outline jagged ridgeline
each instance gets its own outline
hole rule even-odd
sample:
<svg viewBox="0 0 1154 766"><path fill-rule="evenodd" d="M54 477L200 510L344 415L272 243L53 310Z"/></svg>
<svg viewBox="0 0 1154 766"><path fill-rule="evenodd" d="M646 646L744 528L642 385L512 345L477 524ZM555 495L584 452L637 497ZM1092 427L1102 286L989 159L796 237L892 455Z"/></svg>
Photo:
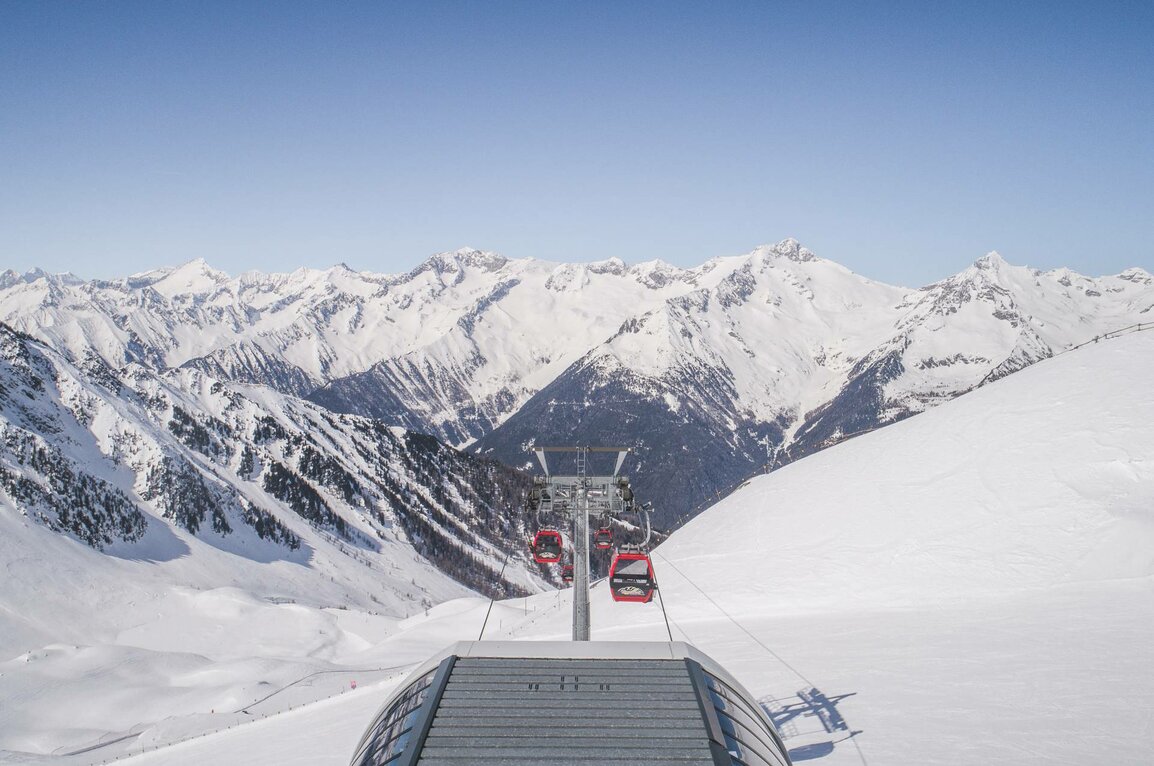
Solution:
<svg viewBox="0 0 1154 766"><path fill-rule="evenodd" d="M427 562L460 583L488 595L517 595L531 583L520 510L529 477L497 462L461 453L430 438L362 417L338 414L262 387L230 386L190 368L159 373L132 362L116 370L94 354L70 360L22 333L0 323L0 486L9 504L26 517L102 551L145 544L151 525L171 525L226 550L266 560L308 561L319 545L371 566L403 550L415 550ZM504 579L498 575L507 553L514 561Z"/></svg>
<svg viewBox="0 0 1154 766"><path fill-rule="evenodd" d="M432 435L447 444L523 467L530 461L525 448L539 438L562 444L624 443L638 448L628 471L639 494L655 504L655 523L670 529L755 474L922 411L1097 336L1154 319L1154 277L1139 268L1093 279L1064 269L1044 271L1012 265L991 253L957 274L919 289L881 284L818 256L792 239L739 255L715 258L688 269L654 261L629 266L617 259L571 265L470 250L437 254L406 274L384 275L338 267L231 277L201 260L110 281L86 281L70 275L0 273L0 319L78 360L95 351L116 370L133 361L156 371L184 367L233 384L256 384L345 413ZM335 510L333 518L287 474L274 467L259 477L325 528L351 518Z"/></svg>

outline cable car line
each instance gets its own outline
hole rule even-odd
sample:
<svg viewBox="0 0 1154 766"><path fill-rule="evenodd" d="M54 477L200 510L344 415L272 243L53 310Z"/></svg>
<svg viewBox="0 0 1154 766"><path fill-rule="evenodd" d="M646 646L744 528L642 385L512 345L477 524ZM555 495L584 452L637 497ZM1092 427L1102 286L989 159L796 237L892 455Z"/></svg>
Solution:
<svg viewBox="0 0 1154 766"><path fill-rule="evenodd" d="M590 588L589 547L603 550L615 547L610 520L622 514L637 514L646 538L640 545L616 545L607 578L610 594L615 602L647 603L657 596L669 642L673 643L672 626L648 548L652 535L649 517L650 504L641 505L636 502L627 478L619 474L621 463L630 449L578 447L535 447L534 451L546 475L535 479L526 501L526 511L535 514L539 520L558 512L572 520L572 530L568 547L561 532L552 524L539 528L530 545L536 562L560 564L562 581L577 585L574 595L574 641L589 641L589 615L588 602ZM810 688L816 688L812 681L748 629L672 562L662 555L664 561L751 640ZM612 475L592 477L586 473L588 456L591 451L618 452L618 459ZM551 476L545 457L546 452L576 452L576 476ZM861 764L868 766L859 743L851 736ZM592 528L590 511L601 516ZM688 634L678 625L680 632L688 639Z"/></svg>
<svg viewBox="0 0 1154 766"><path fill-rule="evenodd" d="M816 686L803 673L794 667L739 622L716 601L667 558L655 551L654 555L659 557L691 585L728 619L752 640L800 679L811 687Z"/></svg>
<svg viewBox="0 0 1154 766"><path fill-rule="evenodd" d="M482 626L477 640L480 641L482 638L496 598L496 594L494 593L490 600ZM512 553L507 553L499 575L498 576L498 582L503 581L503 576L510 557Z"/></svg>
<svg viewBox="0 0 1154 766"><path fill-rule="evenodd" d="M358 744L352 766L417 763L444 753L495 752L503 762L545 763L556 760L617 761L631 753L654 765L688 761L713 764L790 763L790 757L768 709L712 659L689 644L673 641L672 625L650 556L652 504L639 502L621 468L632 448L588 446L531 446L545 475L534 477L525 499L525 514L537 522L527 541L536 563L558 565L546 577L572 583L572 641L510 643L482 640L497 597L491 596L477 640L457 643L426 661L384 705ZM612 552L606 586L614 602L649 603L656 594L669 641L591 641L592 550ZM557 453L575 455L575 474L552 473L547 456ZM589 460L591 452L617 455L611 472L593 473ZM705 594L739 628L804 680L802 676ZM570 677L574 694L554 699L554 689L568 693ZM499 577L503 579L512 552L506 554ZM637 527L625 523L621 516L637 516ZM562 588L556 589L557 605L562 604ZM622 535L615 534L614 525L626 527ZM586 685L577 688L578 671Z"/></svg>
<svg viewBox="0 0 1154 766"><path fill-rule="evenodd" d="M745 627L730 614L707 593L666 557L654 551L654 556L658 556L692 586L727 618L753 641L762 648L782 665L795 675L811 688L816 688L815 684L799 670L788 662ZM852 742L863 766L869 766L856 736L851 735L848 739ZM684 630L679 626L679 630L684 634Z"/></svg>
<svg viewBox="0 0 1154 766"><path fill-rule="evenodd" d="M657 583L656 575L655 572L653 577L654 583L654 587L662 613L664 618L668 636L671 643L673 642L672 632L671 631L669 618L665 606L663 597Z"/></svg>
<svg viewBox="0 0 1154 766"><path fill-rule="evenodd" d="M855 747L857 751L859 758L864 766L868 766L868 763L860 746L857 740L857 737L851 734L848 738Z"/></svg>

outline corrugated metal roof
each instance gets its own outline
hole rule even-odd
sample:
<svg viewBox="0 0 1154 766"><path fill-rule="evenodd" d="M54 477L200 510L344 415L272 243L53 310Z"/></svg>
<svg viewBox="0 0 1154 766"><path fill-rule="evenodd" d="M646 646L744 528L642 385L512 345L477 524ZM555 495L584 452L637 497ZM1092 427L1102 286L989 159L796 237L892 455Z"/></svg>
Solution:
<svg viewBox="0 0 1154 766"><path fill-rule="evenodd" d="M745 689L714 661L690 645L678 642L460 642L418 668L378 713L358 747L352 766L523 766L527 764L623 766L789 766L783 743L765 714Z"/></svg>
<svg viewBox="0 0 1154 766"><path fill-rule="evenodd" d="M529 659L461 658L455 662L418 759L419 766L459 766L468 762L496 766L535 763L564 764L670 764L714 766L697 695L684 661L629 659Z"/></svg>

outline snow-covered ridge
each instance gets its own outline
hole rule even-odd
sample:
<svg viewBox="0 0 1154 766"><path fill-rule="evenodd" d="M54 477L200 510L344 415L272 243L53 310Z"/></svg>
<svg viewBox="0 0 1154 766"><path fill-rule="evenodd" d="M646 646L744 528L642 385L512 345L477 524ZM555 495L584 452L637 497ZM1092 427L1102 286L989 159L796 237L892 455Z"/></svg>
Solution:
<svg viewBox="0 0 1154 766"><path fill-rule="evenodd" d="M355 272L344 266L229 277L200 260L119 280L91 282L36 273L0 277L0 318L79 360L92 350L114 368L132 361L158 370L186 366L222 380L266 385L339 411L366 415L435 436L457 446L476 445L515 465L525 461L524 445L545 427L557 438L601 441L611 435L588 434L582 408L537 405L539 395L555 402L616 401L638 413L630 427L644 433L652 465L671 461L681 475L701 474L700 465L686 465L678 434L688 426L708 442L724 445L725 472L688 491L690 506L773 460L781 462L917 412L1102 333L1148 319L1154 322L1154 279L1140 269L1093 279L1063 269L1045 272L1012 265L993 252L952 277L916 290L890 286L864 278L790 240L683 269L656 260L630 266L616 259L572 265L466 249L435 255L404 275ZM655 481L655 500L666 505L675 499Z"/></svg>
<svg viewBox="0 0 1154 766"><path fill-rule="evenodd" d="M159 373L135 363L114 369L92 353L76 365L29 337L0 324L0 515L6 554L43 548L45 534L57 533L74 542L75 556L92 565L106 556L152 562L176 582L207 587L229 586L241 572L257 576L267 593L330 606L355 605L401 616L477 588L505 592L538 587L522 545L519 521L509 513L519 502L526 480L501 466L458 453L430 439L355 416L339 415L264 387L228 386L196 370L182 369ZM25 621L23 599L40 598L34 585L9 578L0 595L0 655L15 648L9 642L31 634L61 640L42 617ZM495 576L509 552L513 558L504 578Z"/></svg>

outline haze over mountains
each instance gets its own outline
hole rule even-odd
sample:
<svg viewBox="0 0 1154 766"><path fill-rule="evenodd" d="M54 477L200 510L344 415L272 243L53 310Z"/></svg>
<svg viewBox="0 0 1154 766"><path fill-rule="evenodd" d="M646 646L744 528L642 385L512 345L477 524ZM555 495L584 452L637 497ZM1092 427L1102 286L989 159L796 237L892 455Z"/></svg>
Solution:
<svg viewBox="0 0 1154 766"><path fill-rule="evenodd" d="M633 477L641 495L655 502L659 520L667 525L769 464L779 465L850 436L905 417L1097 335L1142 321L1154 321L1154 279L1141 268L1094 279L1062 269L1044 272L1013 266L991 253L949 279L916 290L880 284L817 256L792 239L739 256L712 259L693 269L680 269L656 260L628 267L618 259L584 264L559 264L467 249L435 255L406 275L355 272L346 267L230 277L201 260L111 281L88 281L40 272L0 274L0 319L80 361L92 352L114 369L131 362L156 370L186 367L223 382L257 384L322 404L333 411L372 417L523 467L531 443L624 443L639 447Z"/></svg>

